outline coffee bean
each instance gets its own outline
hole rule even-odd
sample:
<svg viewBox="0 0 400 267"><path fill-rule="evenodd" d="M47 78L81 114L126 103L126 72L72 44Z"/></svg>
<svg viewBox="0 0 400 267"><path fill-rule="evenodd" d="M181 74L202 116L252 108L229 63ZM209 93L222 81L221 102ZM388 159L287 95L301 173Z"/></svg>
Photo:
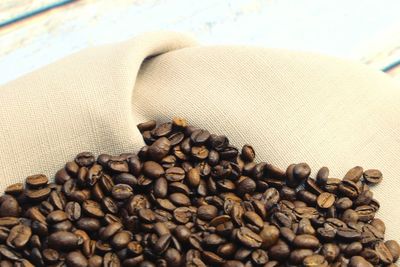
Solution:
<svg viewBox="0 0 400 267"><path fill-rule="evenodd" d="M335 196L332 194L327 192L323 192L325 193L320 194L317 199L317 203L320 208L324 208L325 209L329 208L334 204L335 200Z"/></svg>
<svg viewBox="0 0 400 267"><path fill-rule="evenodd" d="M137 125L137 127L139 130L139 131L143 133L145 131L149 131L155 128L156 126L156 121L152 120L149 120L151 121L144 122Z"/></svg>
<svg viewBox="0 0 400 267"><path fill-rule="evenodd" d="M178 206L188 206L190 205L190 201L189 197L184 194L180 193L174 193L169 196L169 200L174 204Z"/></svg>
<svg viewBox="0 0 400 267"><path fill-rule="evenodd" d="M252 231L248 228L244 227L241 227L238 231L236 236L239 241L244 245L251 248L258 248L261 246L263 241L261 237L257 234Z"/></svg>
<svg viewBox="0 0 400 267"><path fill-rule="evenodd" d="M165 137L162 137L156 140L156 141L149 146L148 153L149 157L155 161L159 161L166 156L167 156L169 151L171 147L171 143L169 139Z"/></svg>
<svg viewBox="0 0 400 267"><path fill-rule="evenodd" d="M200 183L200 179L201 179L199 170L197 168L193 168L191 169L190 169L187 175L188 184L192 187L198 187Z"/></svg>
<svg viewBox="0 0 400 267"><path fill-rule="evenodd" d="M182 168L178 167L172 167L168 169L167 169L165 173L165 176L167 180L171 182L175 182L182 181L185 177L185 172Z"/></svg>
<svg viewBox="0 0 400 267"><path fill-rule="evenodd" d="M215 206L211 205L202 205L204 206L200 206L197 211L197 215L200 219L207 220L207 221L211 220L216 217L218 213L218 209Z"/></svg>
<svg viewBox="0 0 400 267"><path fill-rule="evenodd" d="M43 188L34 190L27 190L25 193L26 196L31 200L36 201L40 201L45 199L50 195L51 191L51 189L47 187Z"/></svg>
<svg viewBox="0 0 400 267"><path fill-rule="evenodd" d="M308 267L316 267L318 266L323 267L327 267L328 265L328 264L324 257L320 255L316 254L312 254L314 255L310 255L304 258L303 262L303 266Z"/></svg>
<svg viewBox="0 0 400 267"><path fill-rule="evenodd" d="M164 174L164 170L161 165L153 161L146 161L143 166L143 173L148 177L152 179L155 179L159 177Z"/></svg>
<svg viewBox="0 0 400 267"><path fill-rule="evenodd" d="M0 197L0 217L18 217L20 214L20 206L17 200L12 196L8 195L3 195L5 196Z"/></svg>
<svg viewBox="0 0 400 267"><path fill-rule="evenodd" d="M348 180L354 182L358 182L362 176L363 174L363 168L359 166L355 166L346 173L343 179L344 180Z"/></svg>
<svg viewBox="0 0 400 267"><path fill-rule="evenodd" d="M383 178L382 179L382 175L381 171L374 169L368 169L370 170L366 170L363 174L364 179L369 183L373 184L377 184L381 182Z"/></svg>
<svg viewBox="0 0 400 267"><path fill-rule="evenodd" d="M52 234L48 237L48 244L50 248L62 250L69 250L76 249L84 242L81 238L74 234L69 232L63 231L59 231Z"/></svg>
<svg viewBox="0 0 400 267"><path fill-rule="evenodd" d="M6 242L9 247L20 249L24 247L27 243L32 235L32 231L30 227L23 225L16 225L11 229L8 237Z"/></svg>
<svg viewBox="0 0 400 267"><path fill-rule="evenodd" d="M127 199L133 195L133 191L132 187L126 184L116 184L112 189L112 195L115 199L119 200L123 200Z"/></svg>
<svg viewBox="0 0 400 267"><path fill-rule="evenodd" d="M209 138L210 137L210 133L206 130L200 129L196 130L190 135L190 137L191 141L196 145L205 143Z"/></svg>
<svg viewBox="0 0 400 267"><path fill-rule="evenodd" d="M350 260L349 266L352 267L372 267L374 266L362 257L360 256L353 256Z"/></svg>
<svg viewBox="0 0 400 267"><path fill-rule="evenodd" d="M152 131L152 135L157 138L164 137L162 136L167 136L171 133L172 129L172 123L169 122L161 124L154 129Z"/></svg>
<svg viewBox="0 0 400 267"><path fill-rule="evenodd" d="M33 188L37 188L46 185L48 182L48 177L43 174L40 174L36 175L28 176L26 179L26 184L31 187Z"/></svg>
<svg viewBox="0 0 400 267"><path fill-rule="evenodd" d="M95 162L95 158L93 154L89 152L84 152L80 153L76 156L75 161L78 165L82 167L86 167L90 166Z"/></svg>
<svg viewBox="0 0 400 267"><path fill-rule="evenodd" d="M244 161L248 162L252 162L254 160L255 156L255 152L252 146L250 145L244 145L242 148L241 156Z"/></svg>
<svg viewBox="0 0 400 267"><path fill-rule="evenodd" d="M320 242L319 241L315 236L307 234L303 234L295 237L294 241L293 239L293 243L296 247L300 248L311 249L315 249L319 247L320 246Z"/></svg>

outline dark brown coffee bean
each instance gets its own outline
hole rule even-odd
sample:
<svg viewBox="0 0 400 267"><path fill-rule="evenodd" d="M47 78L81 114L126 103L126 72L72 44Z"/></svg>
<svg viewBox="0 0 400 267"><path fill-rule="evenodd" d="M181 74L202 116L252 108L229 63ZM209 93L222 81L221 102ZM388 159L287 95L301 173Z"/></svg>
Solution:
<svg viewBox="0 0 400 267"><path fill-rule="evenodd" d="M317 203L320 208L324 208L325 209L329 208L334 204L335 200L335 196L332 194L327 192L323 192L325 193L320 194L317 199Z"/></svg>
<svg viewBox="0 0 400 267"><path fill-rule="evenodd" d="M45 200L50 194L51 193L51 189L47 187L43 188L34 190L27 190L25 193L25 194L30 200L37 201Z"/></svg>
<svg viewBox="0 0 400 267"><path fill-rule="evenodd" d="M284 241L280 240L278 240L278 241L276 244L269 248L268 253L269 257L272 259L280 261L288 258L290 253L290 249L288 245Z"/></svg>
<svg viewBox="0 0 400 267"><path fill-rule="evenodd" d="M15 225L11 230L8 237L6 242L9 247L14 248L20 249L24 247L27 243L32 235L32 231L30 227L23 225Z"/></svg>
<svg viewBox="0 0 400 267"><path fill-rule="evenodd" d="M346 256L349 257L357 255L362 251L363 247L363 245L359 242L352 242L346 247L344 251L343 251Z"/></svg>
<svg viewBox="0 0 400 267"><path fill-rule="evenodd" d="M346 228L338 228L337 231L336 235L339 237L345 239L343 240L353 241L360 240L361 236L361 233L358 231L354 229Z"/></svg>
<svg viewBox="0 0 400 267"><path fill-rule="evenodd" d="M292 251L291 252L289 258L290 263L296 265L301 265L306 257L309 256L313 255L313 250L309 249L296 249Z"/></svg>
<svg viewBox="0 0 400 267"><path fill-rule="evenodd" d="M18 195L22 193L24 189L24 187L23 183L15 183L6 187L4 191L7 194L14 195Z"/></svg>
<svg viewBox="0 0 400 267"><path fill-rule="evenodd" d="M171 143L169 139L165 137L162 137L158 139L153 143L149 146L148 150L148 154L151 159L155 161L159 161L166 156L167 156L169 151L171 147Z"/></svg>
<svg viewBox="0 0 400 267"><path fill-rule="evenodd" d="M374 266L362 257L360 256L354 256L350 259L349 266L350 267L372 267Z"/></svg>
<svg viewBox="0 0 400 267"><path fill-rule="evenodd" d="M315 236L306 234L302 234L295 237L294 241L293 239L293 243L296 247L300 248L311 249L315 249L319 247L320 245L320 241Z"/></svg>
<svg viewBox="0 0 400 267"><path fill-rule="evenodd" d="M125 248L132 239L132 236L130 232L126 231L120 231L113 236L110 242L113 247L118 250L121 249Z"/></svg>
<svg viewBox="0 0 400 267"><path fill-rule="evenodd" d="M323 256L316 254L312 254L314 255L310 255L304 258L303 262L303 266L306 267L318 267L316 266L324 267L328 267L328 263L327 262Z"/></svg>
<svg viewBox="0 0 400 267"><path fill-rule="evenodd" d="M308 164L304 163L299 163L294 166L293 171L294 178L298 181L304 181L310 175L311 171L311 170Z"/></svg>
<svg viewBox="0 0 400 267"><path fill-rule="evenodd" d="M69 253L68 253L66 257L66 262L68 266L75 267L86 267L88 266L88 262L86 258L81 252L77 251L73 251Z"/></svg>
<svg viewBox="0 0 400 267"><path fill-rule="evenodd" d="M399 259L400 251L400 246L397 241L393 240L387 240L389 241L385 241L385 243L384 243L386 247L390 252L393 258L393 262L395 262Z"/></svg>
<svg viewBox="0 0 400 267"><path fill-rule="evenodd" d="M201 179L199 170L197 168L194 168L190 169L187 175L187 179L188 183L191 187L198 187L200 183L200 179Z"/></svg>
<svg viewBox="0 0 400 267"><path fill-rule="evenodd" d="M64 250L62 251L76 249L84 242L81 238L74 234L69 232L63 231L59 231L52 234L48 237L48 243L49 247L58 250Z"/></svg>
<svg viewBox="0 0 400 267"><path fill-rule="evenodd" d="M357 182L359 181L363 174L363 168L359 166L355 166L347 172L343 179L346 180L352 181L353 182Z"/></svg>
<svg viewBox="0 0 400 267"><path fill-rule="evenodd" d="M95 218L85 217L81 217L76 223L77 228L84 230L89 232L96 231L99 229L100 229L101 225L99 220Z"/></svg>
<svg viewBox="0 0 400 267"><path fill-rule="evenodd" d="M180 193L174 193L169 196L169 200L174 204L178 206L189 206L191 204L190 201L189 197L184 194Z"/></svg>
<svg viewBox="0 0 400 267"><path fill-rule="evenodd" d="M171 237L173 237L169 234L164 234L166 235L163 235L158 239L154 245L154 251L159 254L161 254L166 251L169 247L171 241Z"/></svg>
<svg viewBox="0 0 400 267"><path fill-rule="evenodd" d="M185 172L182 168L178 167L173 167L166 170L165 175L166 179L171 182L175 182L182 181L185 177Z"/></svg>
<svg viewBox="0 0 400 267"><path fill-rule="evenodd" d="M146 161L143 166L143 173L148 177L152 179L156 179L162 175L164 174L164 170L161 165L153 161Z"/></svg>
<svg viewBox="0 0 400 267"><path fill-rule="evenodd" d="M249 194L253 193L256 189L256 184L254 180L248 177L244 176L243 175L237 187L237 193L240 195Z"/></svg>
<svg viewBox="0 0 400 267"><path fill-rule="evenodd" d="M215 206L211 205L203 205L199 207L197 211L197 215L200 219L208 221L213 219L217 216L218 212L218 210Z"/></svg>
<svg viewBox="0 0 400 267"><path fill-rule="evenodd" d="M241 156L244 161L248 162L252 162L254 160L255 156L255 152L252 146L250 145L244 145L242 148Z"/></svg>
<svg viewBox="0 0 400 267"><path fill-rule="evenodd" d="M262 245L263 239L257 234L252 231L248 228L244 227L241 227L237 233L236 238L244 245L251 248L258 248Z"/></svg>
<svg viewBox="0 0 400 267"><path fill-rule="evenodd" d="M107 164L109 169L115 172L127 172L129 171L129 167L127 162L123 157L119 156L115 157L111 157Z"/></svg>
<svg viewBox="0 0 400 267"><path fill-rule="evenodd" d="M5 196L0 197L0 217L18 217L20 214L20 206L17 200L12 196L8 195L3 195Z"/></svg>
<svg viewBox="0 0 400 267"><path fill-rule="evenodd" d="M373 169L368 169L370 170L366 170L363 174L364 179L369 183L373 184L377 184L381 182L383 178L382 179L382 174L379 170Z"/></svg>
<svg viewBox="0 0 400 267"><path fill-rule="evenodd" d="M86 215L93 217L101 218L105 215L99 203L92 200L87 200L82 203L82 209ZM114 189L116 187L115 185ZM113 192L114 194L114 191Z"/></svg>
<svg viewBox="0 0 400 267"><path fill-rule="evenodd" d="M40 174L36 175L28 176L26 179L26 184L31 187L33 188L37 188L48 184L48 179L46 175L42 174Z"/></svg>
<svg viewBox="0 0 400 267"><path fill-rule="evenodd" d="M82 167L86 167L90 166L95 162L95 158L93 154L89 152L84 152L80 153L76 156L75 161L78 165Z"/></svg>
<svg viewBox="0 0 400 267"><path fill-rule="evenodd" d="M325 243L322 247L320 252L325 258L330 263L335 261L339 255L340 251L340 249L336 244L330 243Z"/></svg>
<svg viewBox="0 0 400 267"><path fill-rule="evenodd" d="M193 146L191 149L191 155L195 158L199 160L203 160L207 158L209 154L209 153L208 149L204 146Z"/></svg>
<svg viewBox="0 0 400 267"><path fill-rule="evenodd" d="M367 205L363 205L356 208L355 209L359 217L359 220L365 222L367 222L373 219L375 215L375 211L373 207Z"/></svg>
<svg viewBox="0 0 400 267"><path fill-rule="evenodd" d="M210 133L206 130L200 129L196 129L190 136L190 138L193 143L197 145L199 144L203 144L209 139L210 135Z"/></svg>
<svg viewBox="0 0 400 267"><path fill-rule="evenodd" d="M156 126L156 121L152 120L148 121L141 123L138 124L137 127L139 130L139 131L143 133L145 131L149 131L153 130Z"/></svg>
<svg viewBox="0 0 400 267"><path fill-rule="evenodd" d="M266 251L261 249L255 249L251 254L251 259L254 264L259 265L263 265L267 263L269 259Z"/></svg>
<svg viewBox="0 0 400 267"><path fill-rule="evenodd" d="M115 199L120 200L124 200L129 198L133 195L133 191L132 187L126 184L116 184L112 189L112 195Z"/></svg>
<svg viewBox="0 0 400 267"><path fill-rule="evenodd" d="M172 129L172 123L168 122L167 123L163 123L159 125L154 129L152 131L152 135L157 138L164 137L162 136L167 136L171 133Z"/></svg>
<svg viewBox="0 0 400 267"><path fill-rule="evenodd" d="M385 264L389 264L393 262L393 255L392 255L390 250L387 247L384 242L377 242L379 243L375 244L375 250L381 262Z"/></svg>

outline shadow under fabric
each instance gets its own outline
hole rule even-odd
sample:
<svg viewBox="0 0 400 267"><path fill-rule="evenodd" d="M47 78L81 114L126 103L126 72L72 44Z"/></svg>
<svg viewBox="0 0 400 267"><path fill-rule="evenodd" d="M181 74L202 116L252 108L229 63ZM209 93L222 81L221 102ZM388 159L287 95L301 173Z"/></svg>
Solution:
<svg viewBox="0 0 400 267"><path fill-rule="evenodd" d="M136 151L144 144L135 124L151 119L168 120L174 116L186 117L191 124L209 129L213 133L226 134L237 147L249 142L255 148L258 161L266 161L285 169L290 163L308 162L315 174L321 166L329 166L332 177L342 178L347 170L356 165L380 169L384 175L383 183L371 189L382 205L377 217L384 219L387 225L387 239L400 240L400 187L399 175L400 161L400 86L384 74L357 63L313 54L266 48L233 46L197 46L189 37L175 33L161 32L143 35L123 43L87 49L25 76L0 88L0 187L23 180L29 174L44 173L51 176L78 152L85 151L114 154Z"/></svg>

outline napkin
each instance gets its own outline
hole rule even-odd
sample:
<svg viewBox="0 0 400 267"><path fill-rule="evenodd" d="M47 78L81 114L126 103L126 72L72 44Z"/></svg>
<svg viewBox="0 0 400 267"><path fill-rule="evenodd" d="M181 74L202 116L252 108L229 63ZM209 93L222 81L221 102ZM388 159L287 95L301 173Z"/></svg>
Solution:
<svg viewBox="0 0 400 267"><path fill-rule="evenodd" d="M135 124L151 119L166 121L175 116L184 117L193 125L206 128L212 133L226 134L235 146L251 143L256 151L258 161L265 161L283 168L291 163L308 162L315 174L321 166L329 166L331 177L342 178L349 168L359 165L365 169L378 168L384 173L383 183L373 187L374 197L380 201L381 209L377 216L387 222L387 238L400 240L400 182L398 178L400 169L400 85L385 74L358 63L316 54L258 47L238 46L201 46L187 36L169 31L145 34L121 43L86 49L29 74L0 88L0 188L22 180L29 174L44 173L50 177L79 151L114 154L137 151L144 144Z"/></svg>

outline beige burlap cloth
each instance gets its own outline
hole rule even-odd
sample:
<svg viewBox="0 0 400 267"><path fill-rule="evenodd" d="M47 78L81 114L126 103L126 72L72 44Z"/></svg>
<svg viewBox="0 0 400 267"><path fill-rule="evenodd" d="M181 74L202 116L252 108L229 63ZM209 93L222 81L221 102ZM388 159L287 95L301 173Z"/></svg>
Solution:
<svg viewBox="0 0 400 267"><path fill-rule="evenodd" d="M101 152L115 154L137 150L143 143L135 124L150 119L167 120L174 116L186 117L193 125L208 128L211 132L227 134L233 144L239 146L249 142L255 147L258 160L266 161L284 168L292 162L308 162L315 173L319 167L326 165L330 168L332 177L342 177L348 169L356 165L381 169L384 175L384 182L373 189L375 196L381 203L381 210L377 216L387 221L387 237L400 240L400 105L400 86L384 74L359 64L319 55L264 48L231 46L198 46L188 37L173 33L152 33L118 44L87 49L25 76L0 88L0 188L14 182L21 181L29 174L44 173L50 176L68 160L72 159L77 152L84 151Z"/></svg>

